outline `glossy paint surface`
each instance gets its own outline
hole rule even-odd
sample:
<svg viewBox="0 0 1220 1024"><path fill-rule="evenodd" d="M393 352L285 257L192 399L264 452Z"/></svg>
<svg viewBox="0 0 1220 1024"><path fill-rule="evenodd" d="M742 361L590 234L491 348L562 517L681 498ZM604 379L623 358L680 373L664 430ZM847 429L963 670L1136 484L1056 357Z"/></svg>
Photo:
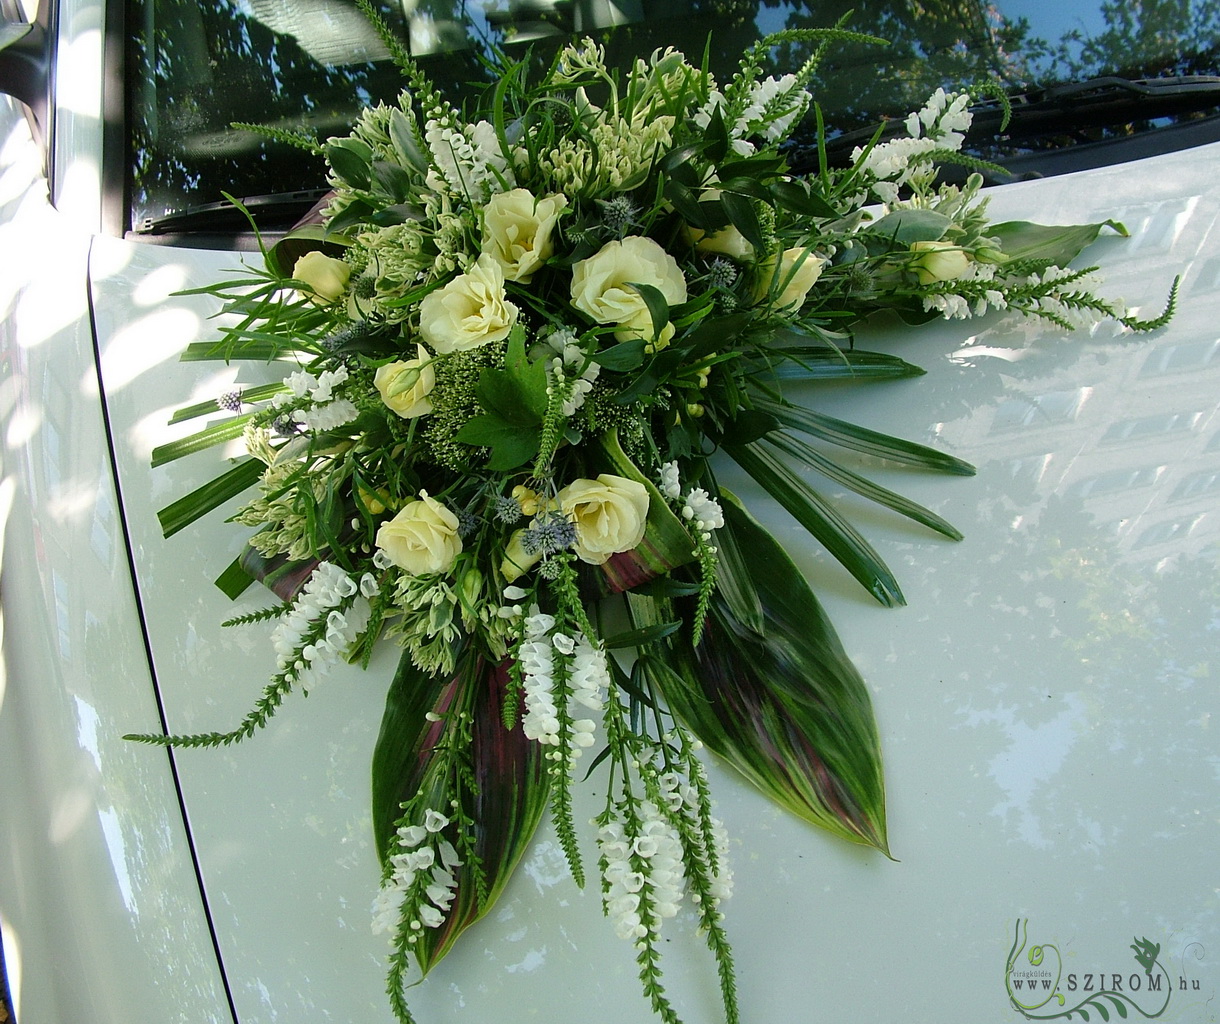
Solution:
<svg viewBox="0 0 1220 1024"><path fill-rule="evenodd" d="M0 380L0 582L3 659L0 663L0 924L14 1012L22 1024L232 1021L204 913L177 792L167 756L134 748L122 734L159 726L99 397L87 287L89 233L76 219L49 206L40 161L20 114L0 97Z"/></svg>
<svg viewBox="0 0 1220 1024"><path fill-rule="evenodd" d="M881 512L853 504L866 535L897 572L909 604L897 611L878 608L792 523L724 469L723 482L740 490L807 571L873 692L885 753L893 863L788 819L727 770L713 765L713 783L731 839L737 893L726 906L746 1021L1017 1021L1017 1003L1047 1020L1118 981L1132 1018L1167 1001L1160 1019L1193 1023L1215 1019L1220 929L1215 853L1220 847L1220 744L1215 673L1220 651L1220 190L1214 176L1218 147L998 190L991 215L1066 224L1117 217L1134 237L1104 239L1085 255L1104 266L1108 292L1155 316L1175 274L1182 274L1182 309L1170 328L1149 336L1116 335L1107 328L1074 336L998 317L897 331L878 323L857 343L899 352L929 372L916 381L791 392L827 413L944 448L978 466L976 478L941 478L875 465L862 468L955 522L967 539L955 545ZM230 750L181 752L176 758L223 960L241 1022L390 1020L382 992L385 942L368 931L378 872L369 836L368 766L395 651L387 649L368 672L340 671L286 705L264 733ZM280 370L177 362L183 344L211 337L212 302L173 293L209 281L238 257L100 241L94 248L93 275L102 366L158 682L172 731L228 729L252 706L275 663L264 629L219 629L221 620L269 603L254 588L232 605L210 583L238 552L243 535L219 514L165 541L154 512L218 472L213 454L150 470L148 460L174 406L283 374ZM601 918L598 892L576 890L545 824L502 902L411 997L420 1023L578 1019L589 1024L643 1024L653 1018L636 984L632 951ZM688 1024L719 1020L714 973L688 916L666 925L668 989ZM1139 938L1158 945L1162 973L1145 971L1132 949ZM1043 983L1057 956L1059 1001L1023 985ZM597 813L601 786L596 774L584 788L585 811Z"/></svg>

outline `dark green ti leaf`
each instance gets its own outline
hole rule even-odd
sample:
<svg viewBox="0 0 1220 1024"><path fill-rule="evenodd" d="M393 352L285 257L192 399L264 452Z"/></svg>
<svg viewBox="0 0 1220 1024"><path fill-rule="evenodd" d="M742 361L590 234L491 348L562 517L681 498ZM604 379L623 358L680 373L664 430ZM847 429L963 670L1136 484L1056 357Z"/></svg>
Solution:
<svg viewBox="0 0 1220 1024"><path fill-rule="evenodd" d="M723 495L726 525L718 534L732 533L739 548L749 551L748 578L735 580L738 589L753 589L763 613L762 626L741 621L724 597L714 596L700 647L679 643L661 656L643 652L641 663L669 706L713 752L729 761L761 790L786 809L852 842L871 845L888 854L880 745L868 691L806 581L779 544L727 495ZM663 601L633 594L628 597L634 623L640 628L670 617Z"/></svg>
<svg viewBox="0 0 1220 1024"><path fill-rule="evenodd" d="M441 927L423 930L413 950L425 974L447 954L462 932L492 908L529 844L546 807L549 789L543 746L526 739L519 723L507 730L502 723L503 702L510 682L506 663L494 665L466 651L452 680L425 675L404 655L389 692L372 765L374 839L383 861L393 850L396 821L402 816L401 805L421 791L437 787L438 796L454 796L447 781L438 780L432 768L447 730L454 728L456 712L470 714L468 765L475 787L461 786L458 797L463 814L474 822L474 857L455 870L458 885L452 907ZM429 711L442 720L428 721Z"/></svg>

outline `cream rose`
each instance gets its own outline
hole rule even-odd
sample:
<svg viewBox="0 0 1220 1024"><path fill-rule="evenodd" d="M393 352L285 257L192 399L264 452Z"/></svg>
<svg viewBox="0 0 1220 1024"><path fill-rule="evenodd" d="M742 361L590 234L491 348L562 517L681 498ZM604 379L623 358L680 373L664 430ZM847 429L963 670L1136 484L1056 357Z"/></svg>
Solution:
<svg viewBox="0 0 1220 1024"><path fill-rule="evenodd" d="M603 564L612 554L634 549L643 539L649 505L649 495L643 484L627 478L609 474L600 474L596 480L578 479L561 490L555 498L559 508L575 524L576 536L575 552L583 561L593 564Z"/></svg>
<svg viewBox="0 0 1220 1024"><path fill-rule="evenodd" d="M591 257L576 264L573 269L571 292L573 305L599 323L621 325L614 335L620 340L642 339L653 341L652 319L644 299L631 282L651 285L659 290L669 305L682 304L688 299L685 279L675 260L656 242L642 236L629 236L619 241L609 242ZM658 341L658 347L667 343L674 331L671 324Z"/></svg>
<svg viewBox="0 0 1220 1024"><path fill-rule="evenodd" d="M538 199L527 189L519 188L493 195L483 208L483 236L482 251L492 257L500 266L506 279L527 284L534 273L553 252L552 234L561 212L567 205L566 196L555 194Z"/></svg>
<svg viewBox="0 0 1220 1024"><path fill-rule="evenodd" d="M773 286L777 289L774 299L774 306L779 309L788 309L802 304L808 293L820 277L827 260L817 256L804 247L792 247L782 252L777 266L773 259L760 266L760 275L755 288L756 297L761 301L769 297Z"/></svg>
<svg viewBox="0 0 1220 1024"><path fill-rule="evenodd" d="M754 252L753 246L741 233L739 229L731 224L707 234L703 230L684 224L684 235L687 241L702 253L725 255L738 260L745 260L751 258ZM709 189L700 197L699 202L708 202L716 200L723 194L720 189Z"/></svg>
<svg viewBox="0 0 1220 1024"><path fill-rule="evenodd" d="M490 255L481 255L468 272L455 278L443 287L429 293L420 304L420 333L431 348L439 354L469 350L506 338L516 323L518 311L516 306L507 301L504 288L504 276L499 264Z"/></svg>
<svg viewBox="0 0 1220 1024"><path fill-rule="evenodd" d="M958 280L968 271L971 262L969 256L955 243L943 241L919 241L911 244L910 248L912 252L921 254L910 265L915 272L921 284L928 285L936 282Z"/></svg>
<svg viewBox="0 0 1220 1024"><path fill-rule="evenodd" d="M435 384L435 374L431 364L431 356L421 344L417 349L417 357L411 360L390 362L378 368L374 378L374 383L385 405L398 416L410 419L431 413L433 407L428 397Z"/></svg>
<svg viewBox="0 0 1220 1024"><path fill-rule="evenodd" d="M292 273L292 278L306 287L299 292L306 298L320 305L327 305L336 301L345 292L351 273L351 267L345 261L330 257L318 250L314 250L302 256L295 262Z"/></svg>
<svg viewBox="0 0 1220 1024"><path fill-rule="evenodd" d="M458 520L455 513L422 491L420 498L405 505L392 519L382 523L376 537L376 545L393 564L413 575L448 572L462 549L462 541L458 534Z"/></svg>

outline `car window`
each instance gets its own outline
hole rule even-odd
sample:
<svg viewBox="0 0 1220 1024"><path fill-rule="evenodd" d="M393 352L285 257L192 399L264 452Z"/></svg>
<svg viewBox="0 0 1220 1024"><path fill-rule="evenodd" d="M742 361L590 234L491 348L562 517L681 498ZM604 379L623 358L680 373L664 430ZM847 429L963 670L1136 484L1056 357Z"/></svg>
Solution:
<svg viewBox="0 0 1220 1024"><path fill-rule="evenodd" d="M932 90L990 80L1021 99L1007 149L984 137L974 142L980 155L996 159L1103 139L1215 114L1219 82L1194 79L1174 92L1110 84L1082 92L1044 92L1055 84L1116 75L1128 80L1217 74L1220 0L1126 5L1097 0L931 0L919 4L888 0L494 0L411 0L382 7L383 14L433 79L458 97L490 76L483 59L496 47L541 61L572 35L595 34L620 64L664 46L675 46L725 75L749 42L788 28L826 27L851 13L849 28L889 39L889 46L835 45L827 55L815 94L833 133L847 135L844 154L856 143L850 132L916 110ZM345 133L362 106L396 97L403 83L383 44L351 0L135 0L127 57L130 220L135 231L177 230L183 211L223 229L222 193L261 198L255 207L266 225L289 224L322 193L324 169L297 149L232 126L252 123L270 131L305 131L318 138ZM771 59L779 73L799 65L808 55L808 43L776 46ZM809 161L817 150L796 140L794 162Z"/></svg>

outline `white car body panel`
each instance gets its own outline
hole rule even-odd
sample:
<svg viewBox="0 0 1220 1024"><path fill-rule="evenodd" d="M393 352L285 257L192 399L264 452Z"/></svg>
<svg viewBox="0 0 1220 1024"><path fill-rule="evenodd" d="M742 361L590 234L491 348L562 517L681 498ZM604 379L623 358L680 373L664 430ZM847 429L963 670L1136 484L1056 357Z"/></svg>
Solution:
<svg viewBox="0 0 1220 1024"><path fill-rule="evenodd" d="M0 515L4 542L0 573L4 637L0 684L0 922L15 1014L22 1024L231 1021L169 760L121 740L126 731L160 728L99 402L86 276L91 238L74 220L48 206L39 157L20 114L2 99L4 143L0 146L0 248L5 253L0 318Z"/></svg>
<svg viewBox="0 0 1220 1024"><path fill-rule="evenodd" d="M896 332L878 324L859 344L900 352L929 371L919 380L801 392L827 413L944 448L979 466L977 478L951 478L866 466L871 475L943 514L966 534L957 545L855 502L862 528L897 572L909 606L880 609L782 513L723 470L804 566L873 693L885 757L893 863L789 818L725 769L712 767L720 814L731 834L737 894L726 906L746 1021L1018 1021L1004 978L1018 920L1029 919L1028 942L1056 948L1083 999L1086 974L1141 978L1130 947L1141 936L1158 943L1172 985L1163 1021L1215 1021L1220 941L1220 741L1215 730L1220 634L1220 195L1217 145L1142 162L995 189L991 215L1058 223L1124 219L1134 237L1099 241L1085 256L1103 264L1108 291L1155 313L1175 273L1183 274L1183 305L1171 327L1149 336L1073 335L997 317ZM65 86L54 212L12 116L0 152L0 254L3 555L4 673L0 683L0 918L19 1024L231 1021L229 995L240 1023L390 1021L383 992L385 943L368 929L379 872L370 836L368 769L395 652L386 647L369 671L337 670L306 699L290 698L265 732L234 748L173 754L123 742L123 733L159 729L158 695L171 731L228 729L251 707L275 664L265 627L219 628L222 620L271 601L256 587L231 604L209 583L240 550L244 534L217 514L165 540L154 513L221 470L214 451L151 470L152 447L197 425L165 426L173 408L279 372L177 361L185 344L214 338L213 300L176 294L240 265L239 255L155 246L98 236L99 110L87 89ZM645 1024L655 1019L638 990L632 951L601 917L598 892L575 889L547 824L500 903L410 997L420 1024L579 1020L586 1024ZM720 1020L714 968L687 915L667 926L666 986L687 1024ZM65 24L86 77L101 65L99 7L82 4ZM97 397L86 271L125 517L120 515ZM202 901L175 781L181 790L207 903ZM590 816L600 808L596 777L581 797ZM142 611L159 692L154 692L140 624ZM129 541L139 580L133 591L124 547Z"/></svg>
<svg viewBox="0 0 1220 1024"><path fill-rule="evenodd" d="M887 516L863 510L862 523L904 583L910 606L890 611L876 606L792 524L740 486L810 573L874 694L886 759L894 864L789 819L726 770L714 772L720 812L732 834L737 893L727 906L747 1020L999 1021L1014 1018L1003 979L1017 919L1030 919L1030 943L1057 943L1082 972L1140 974L1130 948L1134 935L1160 942L1175 982L1169 1020L1210 1020L1217 975L1199 953L1220 948L1214 856L1220 845L1215 669L1220 648L1217 563L1220 369L1216 148L995 190L992 214L1064 223L1121 218L1135 237L1103 239L1088 254L1104 265L1109 292L1157 312L1175 273L1183 274L1182 310L1170 328L1147 337L1114 335L1108 327L1074 336L1010 319L944 323L913 331L872 330L860 343L899 352L930 371L918 381L808 391L820 409L886 431L938 444L979 466L977 478L946 478L882 468L877 476L950 518L967 536L955 545ZM231 750L182 752L177 760L221 949L241 1022L312 1019L389 1021L382 994L384 940L369 935L369 909L379 875L369 835L368 768L394 652L386 651L370 672L337 671L305 699L289 699L265 732ZM238 258L106 241L94 251L113 271L95 277L99 335L125 493L147 617L169 727L176 732L230 728L251 707L275 664L263 627L218 630L218 621L268 603L256 587L231 606L209 583L239 551L243 533L216 516L163 541L154 512L219 471L212 453L150 471L147 457L173 407L252 381L250 370L174 361L182 342L212 338L210 299L169 293L206 282ZM653 1015L636 990L632 950L601 920L598 893L574 889L553 836L545 826L503 901L411 997L421 1023L579 1019L595 1024L645 1024ZM669 926L668 987L688 1022L716 1020L714 970L695 937ZM593 781L585 809L599 810Z"/></svg>

